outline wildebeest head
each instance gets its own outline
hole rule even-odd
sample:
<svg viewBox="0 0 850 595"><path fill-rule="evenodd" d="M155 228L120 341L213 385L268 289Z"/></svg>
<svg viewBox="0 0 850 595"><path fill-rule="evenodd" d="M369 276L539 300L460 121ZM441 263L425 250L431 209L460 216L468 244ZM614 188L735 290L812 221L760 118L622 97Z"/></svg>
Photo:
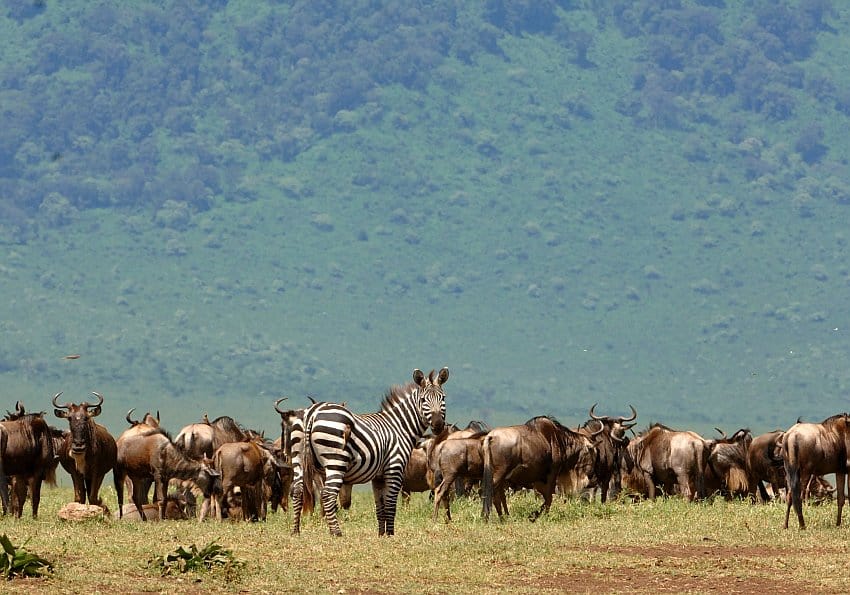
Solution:
<svg viewBox="0 0 850 595"><path fill-rule="evenodd" d="M84 401L80 404L68 403L61 405L56 401L62 393L58 392L53 398L54 412L57 417L68 419L71 436L71 456L78 456L84 454L91 445L94 438L94 422L91 420L102 412L103 396L95 392L91 392L99 400L95 405Z"/></svg>
<svg viewBox="0 0 850 595"><path fill-rule="evenodd" d="M415 369L413 373L413 381L419 388L419 401L420 413L427 422L434 434L439 434L444 430L446 413L445 394L441 386L448 380L449 374L448 368L444 366L436 377L433 369L427 377L421 370Z"/></svg>

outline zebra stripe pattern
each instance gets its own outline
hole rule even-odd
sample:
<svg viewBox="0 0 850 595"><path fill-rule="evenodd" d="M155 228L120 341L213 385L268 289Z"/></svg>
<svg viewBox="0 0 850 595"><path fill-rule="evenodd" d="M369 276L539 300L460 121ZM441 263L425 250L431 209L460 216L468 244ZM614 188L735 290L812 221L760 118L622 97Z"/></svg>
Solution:
<svg viewBox="0 0 850 595"><path fill-rule="evenodd" d="M294 533L300 533L300 508L315 499L319 481L323 479L321 498L323 513L332 535L342 535L337 516L338 493L343 484L372 483L379 535L393 535L397 501L403 480L404 471L414 446L430 427L435 434L443 430L445 423L445 396L442 387L450 375L447 367L437 374L433 371L427 376L419 369L414 370L412 383L391 388L384 399L379 412L368 414L353 414L345 406L331 403L316 403L305 411L303 421L303 435L297 457L300 470L296 469L293 486ZM293 463L295 467L295 449L293 443Z"/></svg>

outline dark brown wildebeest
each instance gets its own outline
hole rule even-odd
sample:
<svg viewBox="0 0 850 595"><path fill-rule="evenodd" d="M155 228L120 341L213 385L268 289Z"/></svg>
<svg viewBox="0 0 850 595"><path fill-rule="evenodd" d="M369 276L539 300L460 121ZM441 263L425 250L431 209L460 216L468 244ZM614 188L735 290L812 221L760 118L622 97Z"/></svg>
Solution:
<svg viewBox="0 0 850 595"><path fill-rule="evenodd" d="M588 488L599 489L601 502L605 503L610 495L614 497L621 491L621 465L622 453L629 441L626 435L626 431L634 426L637 415L635 408L629 404L632 413L630 417L621 416L600 416L595 414L596 403L589 410L590 419L581 427L587 432L593 436L592 441L596 450L596 458L591 472L592 480ZM602 431L598 432L598 426L595 422L602 423Z"/></svg>
<svg viewBox="0 0 850 595"><path fill-rule="evenodd" d="M44 419L44 412L26 413L22 403L18 400L15 414L10 413L6 420L0 421L7 437L5 450L3 454L3 468L7 477L12 480L13 490L9 506L15 516L21 518L28 489L31 495L33 518L37 518L42 482L46 481L55 486L55 468L53 443L51 430Z"/></svg>
<svg viewBox="0 0 850 595"><path fill-rule="evenodd" d="M99 399L95 405L84 402L77 404L68 402L61 406L57 401L62 392L55 394L52 403L55 408L54 413L57 417L67 419L70 431L63 444L63 452L68 452L75 466L71 474L74 487L75 499L78 503L104 506L99 496L99 490L106 474L114 468L117 458L117 449L115 440L106 428L94 422L93 418L102 412L103 396L95 392L91 393Z"/></svg>
<svg viewBox="0 0 850 595"><path fill-rule="evenodd" d="M705 472L708 461L708 452L706 441L693 431L676 431L656 423L630 441L623 458L628 487L639 494L655 500L658 485L667 496L677 492L690 501L706 497L705 484Z"/></svg>
<svg viewBox="0 0 850 595"><path fill-rule="evenodd" d="M796 513L800 529L806 529L802 509L803 490L809 483L812 476L835 473L838 510L835 524L840 527L845 495L845 486L847 474L847 457L850 450L850 431L848 427L848 414L843 413L829 417L820 423L809 423L799 422L787 430L782 439L781 453L784 463L788 493L786 497L787 502L784 526L787 530L792 505Z"/></svg>
<svg viewBox="0 0 850 595"><path fill-rule="evenodd" d="M483 505L483 515L486 521L494 504L500 518L509 513L505 493L506 488L533 488L544 497L542 506L532 517L532 521L550 508L557 478L560 473L574 466L583 454L592 448L590 441L584 436L564 426L551 417L541 416L528 420L525 424L492 429L484 439L482 447L484 464L482 479Z"/></svg>
<svg viewBox="0 0 850 595"><path fill-rule="evenodd" d="M201 422L187 425L182 429L174 440L174 444L185 454L196 460L200 460L205 457L212 458L214 452L222 445L229 442L239 442L249 439L249 434L229 416L221 416L210 422L205 414Z"/></svg>
<svg viewBox="0 0 850 595"><path fill-rule="evenodd" d="M706 493L720 493L728 499L734 497L743 497L750 493L750 482L748 468L748 454L753 438L749 428L742 428L729 437L719 428L714 428L722 435L721 439L710 440L706 442L709 453L706 471Z"/></svg>
<svg viewBox="0 0 850 595"><path fill-rule="evenodd" d="M451 521L450 503L452 487L460 480L480 481L483 476L484 461L482 448L484 437L489 433L485 431L458 438L450 438L454 433L438 436L432 446L428 455L429 475L434 486L434 505L433 518L435 522L438 518L440 503L444 505L446 521Z"/></svg>
<svg viewBox="0 0 850 595"><path fill-rule="evenodd" d="M3 467L3 461L5 454L8 441L8 432L4 426L0 425L0 501L2 501L3 515L8 514L10 510L9 492L8 485L8 480Z"/></svg>
<svg viewBox="0 0 850 595"><path fill-rule="evenodd" d="M135 408L129 410L125 418L129 425L129 427L123 431L116 442L126 443L127 440L134 436L145 434L160 428L160 419L158 411L156 418L147 412L142 420L133 420L131 416ZM148 478L139 478L137 482L128 479L130 486L131 494L134 489L138 491L138 499L144 504L148 504L149 500L149 494L153 481L152 475Z"/></svg>
<svg viewBox="0 0 850 595"><path fill-rule="evenodd" d="M752 499L756 498L757 491L762 503L770 502L771 498L766 489L765 483L770 484L774 496L778 496L781 489L786 487L784 468L781 451L777 454L779 445L784 435L784 431L778 429L757 436L753 439L748 450L747 460L749 477L749 494Z"/></svg>
<svg viewBox="0 0 850 595"><path fill-rule="evenodd" d="M202 514L209 508L209 501L214 485L214 479L218 474L207 460L196 461L189 458L178 449L164 430L157 428L142 434L121 435L117 442L117 461L114 471L116 493L118 497L119 515L122 514L124 478L129 477L133 486L131 497L144 521L145 515L143 509L146 497L139 487L155 483L155 497L160 507L160 517L165 516L166 497L169 480L173 478L193 481L204 495Z"/></svg>

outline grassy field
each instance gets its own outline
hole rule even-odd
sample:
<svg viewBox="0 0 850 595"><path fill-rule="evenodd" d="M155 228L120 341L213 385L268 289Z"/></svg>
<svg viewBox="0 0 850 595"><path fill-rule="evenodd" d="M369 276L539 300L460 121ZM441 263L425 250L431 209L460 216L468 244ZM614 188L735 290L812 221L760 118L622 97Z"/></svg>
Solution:
<svg viewBox="0 0 850 595"><path fill-rule="evenodd" d="M850 546L846 528L834 528L835 504L805 509L809 530L782 530L783 506L723 502L690 505L677 499L603 505L576 501L556 501L550 513L534 524L525 519L538 505L538 500L527 494L514 495L510 520L483 523L478 500L459 501L454 507L453 523L433 522L427 495L415 494L408 506L400 507L396 537L378 539L369 491L356 491L352 510L342 515L343 539L332 539L320 518L306 518L301 537L290 536L290 516L279 512L263 523L204 522L124 523L97 520L74 523L57 520L57 511L71 496L69 488L47 489L39 520L3 518L0 527L13 543L50 560L56 569L51 579L15 579L2 586L5 593L119 593L146 592L175 593L304 593L384 593L697 592L752 593L849 592L850 580L845 568ZM202 548L213 541L230 550L244 566L164 576L149 562L182 546ZM107 503L115 503L114 492L106 491Z"/></svg>

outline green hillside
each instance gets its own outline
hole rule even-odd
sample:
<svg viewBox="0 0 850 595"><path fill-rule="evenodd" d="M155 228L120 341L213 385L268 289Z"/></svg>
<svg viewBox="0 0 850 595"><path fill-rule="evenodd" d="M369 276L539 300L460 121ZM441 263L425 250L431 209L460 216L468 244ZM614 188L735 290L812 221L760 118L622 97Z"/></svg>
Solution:
<svg viewBox="0 0 850 595"><path fill-rule="evenodd" d="M54 392L82 401L91 389L104 394L106 424L118 431L128 408L158 409L171 431L202 416L228 414L272 434L278 422L270 404L284 394L297 406L310 395L373 411L388 386L409 380L413 368L449 367L449 419L503 424L551 413L570 424L583 420L594 401L603 413L626 414L633 403L641 420L701 430L787 427L800 416L813 421L848 408L850 321L848 250L850 81L850 8L826 1L489 1L473 5L439 2L417 7L391 2L138 2L123 7L76 1L5 2L0 10L0 310L0 405L47 409Z"/></svg>

